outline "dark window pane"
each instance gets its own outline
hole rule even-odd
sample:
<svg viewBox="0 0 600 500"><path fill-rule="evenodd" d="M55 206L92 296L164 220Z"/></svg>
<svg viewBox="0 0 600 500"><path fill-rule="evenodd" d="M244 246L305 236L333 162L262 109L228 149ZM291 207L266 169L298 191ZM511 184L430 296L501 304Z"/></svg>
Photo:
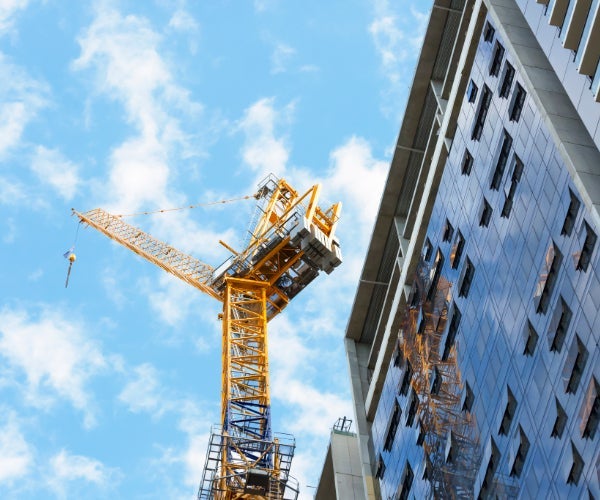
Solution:
<svg viewBox="0 0 600 500"><path fill-rule="evenodd" d="M474 161L473 157L470 152L466 148L462 163L461 172L464 175L470 175L473 165Z"/></svg>
<svg viewBox="0 0 600 500"><path fill-rule="evenodd" d="M490 64L489 74L493 76L498 76L501 66L505 51L504 47L497 41L496 41L494 50L492 60Z"/></svg>
<svg viewBox="0 0 600 500"><path fill-rule="evenodd" d="M520 117L524 104L525 99L527 93L519 83L517 83L516 86L511 104L509 108L509 119L512 121L519 121Z"/></svg>
<svg viewBox="0 0 600 500"><path fill-rule="evenodd" d="M471 137L473 141L474 140L479 140L483 129L489 108L491 102L492 94L491 90L484 84L479 104L478 109L474 123Z"/></svg>
<svg viewBox="0 0 600 500"><path fill-rule="evenodd" d="M571 190L569 189L570 198L570 202L569 206L563 225L561 232L561 235L570 236L572 232L574 225L581 203Z"/></svg>
<svg viewBox="0 0 600 500"><path fill-rule="evenodd" d="M503 75L500 86L499 93L500 98L507 98L510 94L511 89L515 74L515 70L513 66L507 61L505 64Z"/></svg>

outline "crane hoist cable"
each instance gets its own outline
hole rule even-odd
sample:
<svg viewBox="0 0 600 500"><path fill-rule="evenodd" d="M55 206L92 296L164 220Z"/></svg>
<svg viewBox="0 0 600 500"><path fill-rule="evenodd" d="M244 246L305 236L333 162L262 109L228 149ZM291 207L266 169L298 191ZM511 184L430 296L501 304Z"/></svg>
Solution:
<svg viewBox="0 0 600 500"><path fill-rule="evenodd" d="M195 204L178 207L163 209L159 209L151 211L146 211L133 213L123 214L113 214L114 217L121 218L138 216L143 215L149 215L179 211L197 208L205 206L210 206L229 203L237 201L247 200L252 198L257 199L260 193L257 193L252 195L248 195L241 197L215 201Z"/></svg>

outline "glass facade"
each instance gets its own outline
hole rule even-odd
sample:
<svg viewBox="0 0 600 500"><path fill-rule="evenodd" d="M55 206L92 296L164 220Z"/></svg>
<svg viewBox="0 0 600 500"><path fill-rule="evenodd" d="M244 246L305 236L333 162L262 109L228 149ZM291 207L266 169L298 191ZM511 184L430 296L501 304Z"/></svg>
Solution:
<svg viewBox="0 0 600 500"><path fill-rule="evenodd" d="M431 468L438 463L462 473L462 482L476 497L495 492L501 496L528 498L600 498L600 434L597 430L599 409L600 269L597 236L600 230L572 180L553 139L511 52L488 19L481 36L458 118L457 127L427 228L426 243L406 310L397 347L387 373L372 427L373 448L378 459L378 478L382 498L423 498L434 493L436 487ZM419 361L421 370L426 369L427 392L409 351L426 342L427 361ZM428 435L441 419L447 424L436 434L437 446ZM467 450L473 450L469 459L456 466ZM419 339L437 338L440 344Z"/></svg>

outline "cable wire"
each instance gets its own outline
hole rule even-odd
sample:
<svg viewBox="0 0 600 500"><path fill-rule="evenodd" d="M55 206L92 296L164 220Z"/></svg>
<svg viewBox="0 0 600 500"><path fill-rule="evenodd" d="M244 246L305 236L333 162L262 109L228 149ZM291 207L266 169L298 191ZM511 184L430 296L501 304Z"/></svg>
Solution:
<svg viewBox="0 0 600 500"><path fill-rule="evenodd" d="M232 202L256 198L256 195L247 195L242 197L196 204L180 207L141 212L125 214L114 214L114 217L122 218L143 215L150 215L160 213L164 213L196 208L204 206L208 206L220 204L224 204Z"/></svg>

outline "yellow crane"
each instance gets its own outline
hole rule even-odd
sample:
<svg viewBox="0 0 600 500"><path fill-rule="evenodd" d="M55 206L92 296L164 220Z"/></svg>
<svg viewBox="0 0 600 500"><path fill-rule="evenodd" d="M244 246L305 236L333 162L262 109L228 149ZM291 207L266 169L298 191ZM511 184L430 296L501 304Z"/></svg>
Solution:
<svg viewBox="0 0 600 500"><path fill-rule="evenodd" d="M260 184L255 197L258 201L256 223L251 231L247 247L238 253L222 242L233 254L221 266L214 268L178 250L99 208L83 213L72 210L82 223L92 227L156 265L223 303L222 319L222 393L220 426L214 428L209 441L205 467L198 494L198 499L296 499L298 494L297 481L289 475L295 444L291 435L273 435L271 431L267 332L267 322L281 312L293 298L323 271L329 273L341 263L341 253L335 231L342 204L338 203L323 211L318 204L320 185L314 185L301 195L284 180L269 176Z"/></svg>

